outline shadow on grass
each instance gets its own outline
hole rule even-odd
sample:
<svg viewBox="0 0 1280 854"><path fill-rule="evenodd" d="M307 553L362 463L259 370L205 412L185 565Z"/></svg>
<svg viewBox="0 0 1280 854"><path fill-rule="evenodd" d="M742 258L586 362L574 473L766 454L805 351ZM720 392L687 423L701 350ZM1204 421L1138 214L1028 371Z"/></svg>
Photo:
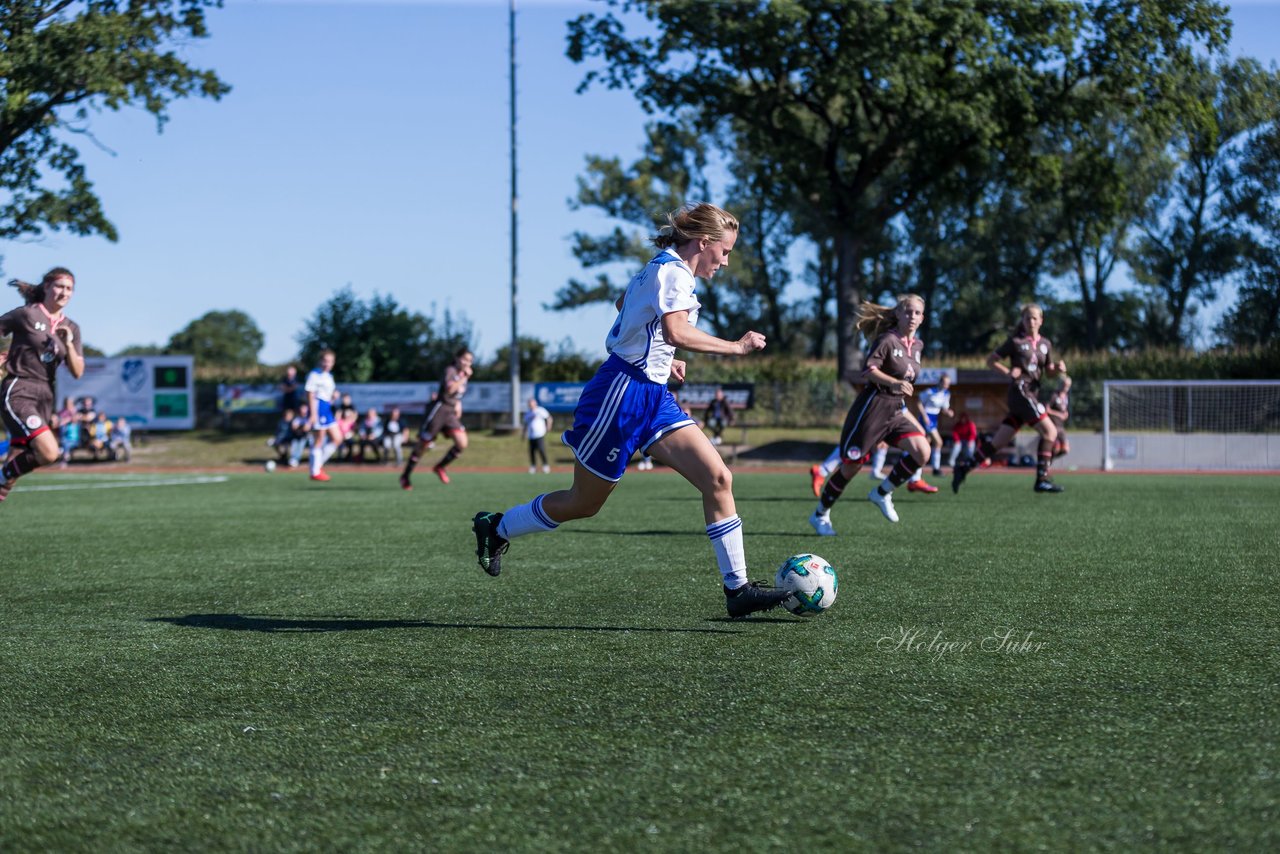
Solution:
<svg viewBox="0 0 1280 854"><path fill-rule="evenodd" d="M298 619L270 615L210 614L191 614L181 617L163 617L149 618L148 622L163 622L187 628L215 629L233 631L249 631L265 633L290 632L310 633L409 628L414 629L485 629L517 631L647 632L660 633L711 633L732 634L737 633L726 629L704 628L673 628L563 625L520 625L473 623L439 623L422 620L364 619L339 616Z"/></svg>

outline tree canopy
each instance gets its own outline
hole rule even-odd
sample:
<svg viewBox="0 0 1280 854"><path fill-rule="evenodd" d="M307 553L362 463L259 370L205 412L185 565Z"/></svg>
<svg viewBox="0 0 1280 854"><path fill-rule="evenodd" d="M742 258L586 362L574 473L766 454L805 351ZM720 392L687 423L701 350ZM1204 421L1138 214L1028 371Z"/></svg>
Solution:
<svg viewBox="0 0 1280 854"><path fill-rule="evenodd" d="M333 349L338 357L334 374L339 381L358 382L420 380L437 378L457 349L470 343L471 327L464 319L455 319L448 310L441 321L400 306L391 295L376 295L367 301L361 300L348 285L318 307L297 338L300 347L299 358L306 366L316 364L323 349Z"/></svg>
<svg viewBox="0 0 1280 854"><path fill-rule="evenodd" d="M932 292L931 323L946 327L949 346L979 346L1016 311L1017 299L1050 295L1047 284L1067 279L1085 346L1104 346L1104 322L1125 299L1113 302L1106 286L1117 261L1129 258L1130 230L1191 149L1175 140L1178 130L1213 107L1210 91L1188 84L1200 73L1232 75L1205 58L1220 55L1230 34L1226 7L1210 0L1140 0L1134 3L1013 1L990 4L931 0L909 3L834 2L830 0L606 0L606 9L570 21L568 57L587 66L582 84L630 90L644 108L659 117L652 128L673 128L676 117L728 164L723 199L766 201L776 227L813 248L812 279L834 292L839 373L850 378L862 361L852 321L859 302L915 286ZM685 188L705 179L679 157L645 165L650 175L671 172ZM827 305L780 306L774 316L818 328ZM620 189L645 173L639 170L608 176ZM671 151L651 134L646 152Z"/></svg>
<svg viewBox="0 0 1280 854"><path fill-rule="evenodd" d="M0 239L41 234L47 229L81 235L98 234L114 241L118 235L94 190L72 139L91 137L90 116L96 112L139 106L155 116L159 130L168 118L167 107L175 99L197 96L220 99L230 88L211 71L192 68L177 54L182 42L207 36L205 10L222 5L219 0L9 0L0 5L0 163Z"/></svg>
<svg viewBox="0 0 1280 854"><path fill-rule="evenodd" d="M198 363L240 367L250 367L258 365L258 355L265 341L264 335L252 318L241 310L211 311L190 323L171 337L162 352L192 354Z"/></svg>

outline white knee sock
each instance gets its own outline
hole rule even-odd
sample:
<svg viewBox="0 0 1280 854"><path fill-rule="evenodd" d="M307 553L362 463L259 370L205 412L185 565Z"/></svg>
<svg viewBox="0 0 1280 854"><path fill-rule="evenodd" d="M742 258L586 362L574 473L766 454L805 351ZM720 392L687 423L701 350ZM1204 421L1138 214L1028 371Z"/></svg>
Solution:
<svg viewBox="0 0 1280 854"><path fill-rule="evenodd" d="M842 454L838 445L819 466L820 472L824 477L828 476L837 468L841 465Z"/></svg>
<svg viewBox="0 0 1280 854"><path fill-rule="evenodd" d="M317 475L336 449L337 445L331 441L325 441L320 446L313 448L310 460L310 474Z"/></svg>
<svg viewBox="0 0 1280 854"><path fill-rule="evenodd" d="M737 514L707 525L706 530L714 550L724 586L731 590L741 587L747 583L745 553L743 543L742 524Z"/></svg>
<svg viewBox="0 0 1280 854"><path fill-rule="evenodd" d="M908 482L918 482L922 480L923 474L923 469L919 467L910 478ZM887 483L887 477L886 480Z"/></svg>
<svg viewBox="0 0 1280 854"><path fill-rule="evenodd" d="M887 449L878 449L873 453L872 462L872 470L873 474L882 473L885 463L887 455Z"/></svg>
<svg viewBox="0 0 1280 854"><path fill-rule="evenodd" d="M931 457L931 466L936 469L941 468L941 454L942 456L941 447L933 449Z"/></svg>
<svg viewBox="0 0 1280 854"><path fill-rule="evenodd" d="M553 530L559 526L544 513L542 506L545 493L529 502L512 508L506 511L498 526L498 534L503 538L509 540L528 534Z"/></svg>

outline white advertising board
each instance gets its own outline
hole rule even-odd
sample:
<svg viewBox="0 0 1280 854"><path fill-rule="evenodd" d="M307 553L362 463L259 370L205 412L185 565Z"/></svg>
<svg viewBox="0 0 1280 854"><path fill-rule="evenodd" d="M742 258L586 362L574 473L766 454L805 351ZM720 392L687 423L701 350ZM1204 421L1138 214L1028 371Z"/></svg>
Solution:
<svg viewBox="0 0 1280 854"><path fill-rule="evenodd" d="M136 428L147 430L181 430L195 428L194 357L172 356L85 357L85 372L80 379L73 378L64 365L58 369L56 407L67 397L80 398L90 395L94 400L96 409L114 419L123 416Z"/></svg>

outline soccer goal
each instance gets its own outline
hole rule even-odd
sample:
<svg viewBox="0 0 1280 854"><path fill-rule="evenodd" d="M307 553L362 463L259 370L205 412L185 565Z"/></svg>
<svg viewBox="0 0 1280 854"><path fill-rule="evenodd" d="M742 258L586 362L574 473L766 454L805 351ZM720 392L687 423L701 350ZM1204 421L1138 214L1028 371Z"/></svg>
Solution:
<svg viewBox="0 0 1280 854"><path fill-rule="evenodd" d="M1252 381L1116 380L1103 382L1103 467L1107 470L1162 469L1185 470L1280 470L1280 380Z"/></svg>

